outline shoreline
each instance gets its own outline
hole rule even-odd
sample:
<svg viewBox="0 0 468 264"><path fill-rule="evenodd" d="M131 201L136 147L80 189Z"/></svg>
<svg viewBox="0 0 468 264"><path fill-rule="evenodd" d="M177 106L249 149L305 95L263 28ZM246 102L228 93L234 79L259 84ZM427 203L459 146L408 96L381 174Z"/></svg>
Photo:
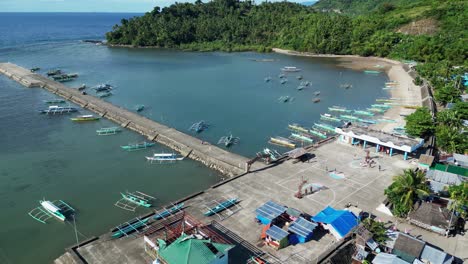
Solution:
<svg viewBox="0 0 468 264"><path fill-rule="evenodd" d="M356 55L345 55L323 54L318 54L273 48L272 51L276 53L293 56L297 56L317 58L330 58L335 59L339 62L337 66L349 69L361 71L366 70L384 70L390 81L398 83L393 89L388 90L390 94L391 98L395 98L398 105L394 106L384 113L383 119L393 120L396 122L383 122L369 126L372 129L389 133L393 133L393 128L403 126L407 123L403 117L412 113L416 110L403 106L422 106L421 87L414 84L413 78L405 68L405 64L401 62L387 58L373 57L364 57Z"/></svg>

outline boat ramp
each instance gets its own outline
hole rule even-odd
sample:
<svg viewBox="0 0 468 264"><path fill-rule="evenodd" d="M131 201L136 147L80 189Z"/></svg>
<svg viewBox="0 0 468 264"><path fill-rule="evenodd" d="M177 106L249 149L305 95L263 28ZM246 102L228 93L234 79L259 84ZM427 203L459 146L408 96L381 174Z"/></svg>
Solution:
<svg viewBox="0 0 468 264"><path fill-rule="evenodd" d="M66 86L60 83L38 74L33 73L29 70L11 63L0 63L0 72L10 78L27 87L40 87L80 106L94 112L100 116L115 122L124 128L128 128L141 134L147 137L150 141L154 141L167 146L178 152L183 156L199 161L211 168L217 170L226 175L232 176L244 173L248 167L247 163L248 159L239 155L232 153L210 144L203 144L200 140L196 138L142 116L135 112L119 107L95 97L84 94L77 90Z"/></svg>

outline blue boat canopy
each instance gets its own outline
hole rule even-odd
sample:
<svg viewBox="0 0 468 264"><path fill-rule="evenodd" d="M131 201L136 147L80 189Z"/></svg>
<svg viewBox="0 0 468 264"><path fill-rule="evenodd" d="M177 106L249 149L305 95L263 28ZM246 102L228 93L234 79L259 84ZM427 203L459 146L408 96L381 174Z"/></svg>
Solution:
<svg viewBox="0 0 468 264"><path fill-rule="evenodd" d="M270 200L266 203L255 210L256 214L265 218L269 220L272 220L276 218L286 211L288 209L284 206L276 203Z"/></svg>
<svg viewBox="0 0 468 264"><path fill-rule="evenodd" d="M317 224L311 222L301 217L297 219L289 226L288 231L292 233L296 234L300 236L305 237L309 236L317 226Z"/></svg>
<svg viewBox="0 0 468 264"><path fill-rule="evenodd" d="M354 227L358 225L358 222L356 216L350 212L346 210L337 210L329 206L328 206L312 218L313 221L332 225L335 230L342 236L347 235Z"/></svg>
<svg viewBox="0 0 468 264"><path fill-rule="evenodd" d="M288 232L278 227L278 226L273 225L266 231L266 235L270 236L273 239L277 241L280 241L288 236L289 234Z"/></svg>

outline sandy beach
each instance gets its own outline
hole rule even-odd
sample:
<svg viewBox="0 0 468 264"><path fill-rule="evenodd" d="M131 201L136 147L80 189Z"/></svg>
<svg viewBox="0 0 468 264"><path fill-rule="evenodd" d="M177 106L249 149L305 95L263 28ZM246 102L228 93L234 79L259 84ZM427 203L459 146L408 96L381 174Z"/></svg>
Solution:
<svg viewBox="0 0 468 264"><path fill-rule="evenodd" d="M386 112L381 119L386 119L390 121L382 122L369 126L373 129L391 133L395 127L405 126L404 116L408 115L416 110L403 106L422 106L421 87L414 84L412 76L406 71L403 63L391 59L375 57L364 57L353 55L339 55L317 54L273 48L273 52L295 56L301 56L321 58L336 58L339 62L338 66L359 71L366 70L372 70L385 71L390 81L395 83L389 91L391 98L395 100L395 105ZM384 87L376 87L376 89L381 89Z"/></svg>

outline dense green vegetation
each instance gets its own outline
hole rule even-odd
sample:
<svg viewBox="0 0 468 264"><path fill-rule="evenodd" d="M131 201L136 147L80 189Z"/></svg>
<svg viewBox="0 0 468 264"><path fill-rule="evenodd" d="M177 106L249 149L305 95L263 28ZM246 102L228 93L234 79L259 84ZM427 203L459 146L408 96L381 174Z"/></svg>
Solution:
<svg viewBox="0 0 468 264"><path fill-rule="evenodd" d="M459 95L466 91L460 80L460 76L468 70L468 30L468 2L461 0L322 0L310 7L288 2L264 2L257 4L251 1L227 0L215 0L204 3L198 0L194 3L177 3L162 9L158 7L142 16L129 19L124 19L107 34L109 44L137 46L149 46L190 50L210 51L214 50L233 51L255 50L261 52L269 51L273 47L317 53L348 54L387 57L403 60L413 60L418 62L416 69L419 75L430 83L434 91L434 97L441 106L460 101ZM413 136L426 136L435 132L441 137L436 141L443 151L467 151L466 138L460 126L445 125L434 129L418 129L416 122L421 119L421 112L417 112L414 117L409 117L407 131ZM467 108L466 103L459 103L456 118L466 119ZM322 12L322 9L332 10L337 9L343 10L343 14L332 12ZM418 126L433 127L438 125L432 121ZM420 35L419 28L434 28ZM421 22L416 29L410 29L414 22ZM422 79L418 77L416 82L422 85ZM404 31L412 34L404 34L399 32L406 27Z"/></svg>
<svg viewBox="0 0 468 264"><path fill-rule="evenodd" d="M429 189L425 182L425 173L421 171L417 171L409 169L407 169L400 175L395 176L393 183L384 191L393 206L392 211L396 216L400 217L404 217L412 210L414 205L417 200L423 198L429 194Z"/></svg>
<svg viewBox="0 0 468 264"><path fill-rule="evenodd" d="M459 213L463 216L466 217L467 213L466 208L468 208L468 183L465 182L457 186L450 186L448 190L451 200L452 198L452 202L450 208L450 209L455 211Z"/></svg>
<svg viewBox="0 0 468 264"><path fill-rule="evenodd" d="M369 217L365 219L364 219L362 223L366 229L372 233L372 237L375 241L379 243L379 244L384 243L388 240L387 229L384 223L379 221L377 221Z"/></svg>
<svg viewBox="0 0 468 264"><path fill-rule="evenodd" d="M432 116L428 108L424 107L418 109L412 114L406 117L406 133L411 136L416 137L421 137L423 138L433 133L435 126L432 119Z"/></svg>

